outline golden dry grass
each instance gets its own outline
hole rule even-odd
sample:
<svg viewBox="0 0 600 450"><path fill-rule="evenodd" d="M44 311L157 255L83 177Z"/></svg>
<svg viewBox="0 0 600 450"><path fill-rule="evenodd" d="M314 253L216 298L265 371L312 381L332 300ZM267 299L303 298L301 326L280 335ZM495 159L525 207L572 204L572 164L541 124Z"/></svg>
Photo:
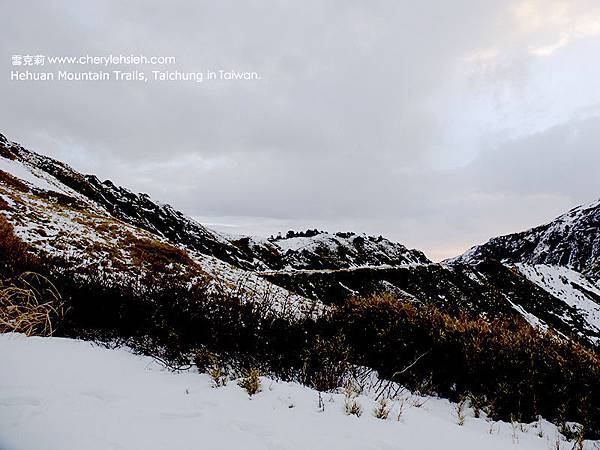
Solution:
<svg viewBox="0 0 600 450"><path fill-rule="evenodd" d="M6 284L0 281L0 333L11 332L23 333L29 336L34 335L50 336L54 333L56 323L61 320L65 313L63 303L60 295L52 283L40 275L30 272L25 272L12 283Z"/></svg>

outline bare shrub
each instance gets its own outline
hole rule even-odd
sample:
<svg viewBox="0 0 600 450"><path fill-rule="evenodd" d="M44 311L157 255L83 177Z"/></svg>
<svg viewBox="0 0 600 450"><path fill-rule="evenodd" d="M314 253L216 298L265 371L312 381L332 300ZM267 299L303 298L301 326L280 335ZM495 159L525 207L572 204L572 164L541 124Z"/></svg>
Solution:
<svg viewBox="0 0 600 450"><path fill-rule="evenodd" d="M405 397L399 397L397 405L398 405L396 415L396 420L399 421L401 420L407 403L407 398Z"/></svg>
<svg viewBox="0 0 600 450"><path fill-rule="evenodd" d="M470 404L473 409L473 413L475 418L480 418L481 416L482 409L485 407L486 403L484 399L480 396L474 395L469 395L468 399Z"/></svg>
<svg viewBox="0 0 600 450"><path fill-rule="evenodd" d="M349 370L348 357L349 351L344 341L343 336L337 336L327 339L317 336L312 343L311 346L306 348L303 354L302 382L319 391L330 391L341 386L348 374Z"/></svg>
<svg viewBox="0 0 600 450"><path fill-rule="evenodd" d="M563 437L568 441L573 443L573 450L582 450L585 442L585 435L584 428L581 424L570 422L571 423L563 422L558 428L558 430Z"/></svg>

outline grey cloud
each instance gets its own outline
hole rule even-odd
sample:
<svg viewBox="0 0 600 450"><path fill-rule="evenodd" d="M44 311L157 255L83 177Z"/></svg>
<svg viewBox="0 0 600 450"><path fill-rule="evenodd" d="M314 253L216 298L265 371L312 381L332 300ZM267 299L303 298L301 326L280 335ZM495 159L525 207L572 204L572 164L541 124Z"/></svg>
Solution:
<svg viewBox="0 0 600 450"><path fill-rule="evenodd" d="M571 120L533 135L521 132L519 140L509 139L501 118L520 110L522 91L532 91L525 80L538 79L523 36L510 30L512 6L527 0L495 1L406 1L256 2L38 1L12 3L0 20L0 66L8 72L11 53L36 53L65 55L123 53L176 56L179 70L232 69L258 71L262 78L257 82L217 82L210 84L44 83L0 83L3 107L0 113L0 131L33 149L66 160L82 170L153 195L197 217L223 218L241 232L244 224L262 233L276 232L278 227L342 228L387 235L439 257L448 256L483 239L549 219L561 209L600 194L593 168L598 163L596 118L584 123ZM462 70L472 52L494 47L506 52L495 70L476 75ZM561 120L577 105L569 104Z"/></svg>

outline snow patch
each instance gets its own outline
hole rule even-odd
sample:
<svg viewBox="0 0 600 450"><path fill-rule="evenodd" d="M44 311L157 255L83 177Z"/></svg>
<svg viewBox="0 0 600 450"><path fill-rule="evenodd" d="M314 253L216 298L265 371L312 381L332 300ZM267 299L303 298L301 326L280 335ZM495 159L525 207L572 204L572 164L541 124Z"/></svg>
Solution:
<svg viewBox="0 0 600 450"><path fill-rule="evenodd" d="M0 170L4 171L36 188L49 191L59 192L77 198L81 198L81 195L80 195L60 182L50 175L39 169L31 167L17 160L12 160L0 157Z"/></svg>

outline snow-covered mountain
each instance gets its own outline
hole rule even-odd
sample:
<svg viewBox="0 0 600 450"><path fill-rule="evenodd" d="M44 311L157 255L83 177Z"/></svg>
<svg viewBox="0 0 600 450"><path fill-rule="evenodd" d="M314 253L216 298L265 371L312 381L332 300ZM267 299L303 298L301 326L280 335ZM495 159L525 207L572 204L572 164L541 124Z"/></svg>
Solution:
<svg viewBox="0 0 600 450"><path fill-rule="evenodd" d="M600 278L600 200L590 204L579 206L564 214L549 223L522 232L494 238L482 245L474 247L455 260L470 263L492 258L506 262L534 265L541 264L569 268L597 280Z"/></svg>
<svg viewBox="0 0 600 450"><path fill-rule="evenodd" d="M400 265L429 262L422 252L410 249L381 237L343 233L330 234L322 232L293 234L282 238L263 239L243 236L228 237L207 228L168 205L155 202L146 194L136 194L107 180L102 182L96 176L80 174L66 164L31 151L9 141L0 133L0 169L41 189L60 193L92 204L95 209L100 210L121 221L202 254L211 256L241 269L254 270L305 269L337 269L362 266Z"/></svg>
<svg viewBox="0 0 600 450"><path fill-rule="evenodd" d="M451 265L462 264L474 265L491 259L499 261L504 265L517 271L532 283L563 303L556 313L561 314L561 309L573 311L578 319L573 314L563 313L563 321L569 325L573 332L581 336L594 336L593 341L598 342L598 333L600 329L600 200L590 204L579 206L548 223L522 232L494 238L482 245L471 248L464 254L449 261Z"/></svg>
<svg viewBox="0 0 600 450"><path fill-rule="evenodd" d="M80 174L65 164L25 149L0 135L0 211L14 227L15 233L48 260L57 259L76 276L96 276L100 274L109 282L117 284L124 280L143 289L145 281L155 270L178 276L182 284L208 280L220 289L241 290L249 297L266 298L282 311L319 310L318 304L272 284L251 270L254 266L224 237L206 228L169 206L155 203L145 194L135 194L108 181L101 182L94 176Z"/></svg>
<svg viewBox="0 0 600 450"><path fill-rule="evenodd" d="M421 262L417 265L355 268L333 271L279 272L264 274L271 281L305 296L331 302L341 302L352 295L368 295L383 291L392 291L400 297L421 303L433 303L447 310L457 309L490 317L521 316L531 324L596 344L600 343L600 280L599 276L600 246L600 201L575 208L547 224L519 233L492 239L488 243L472 248L463 255L440 264Z"/></svg>
<svg viewBox="0 0 600 450"><path fill-rule="evenodd" d="M223 235L207 228L168 205L159 204L144 194L137 194L91 175L82 175L63 163L28 150L0 135L0 211L14 226L17 234L44 254L67 259L72 267L103 272L117 280L121 277L141 277L149 264L159 264L163 270L178 271L185 283L208 277L237 290L241 285L252 293L279 298L278 303L313 310L343 301L352 296L365 296L389 290L399 297L421 304L434 304L446 310L493 317L520 317L532 324L592 343L600 342L600 293L599 276L600 234L600 203L578 207L548 224L517 234L496 238L452 260L439 264L432 263L420 252L383 238L351 233L329 233L312 230L268 238Z"/></svg>
<svg viewBox="0 0 600 450"><path fill-rule="evenodd" d="M0 154L3 158L0 169L10 173L19 178L24 175L24 181L32 182L35 186L52 191L60 192L68 196L73 196L90 204L95 208L103 211L116 219L206 255L212 256L241 268L253 268L252 264L225 238L184 215L169 205L163 205L153 201L145 194L136 194L107 180L102 183L96 176L80 174L64 163L28 150L17 144L9 141L0 134Z"/></svg>
<svg viewBox="0 0 600 450"><path fill-rule="evenodd" d="M377 237L349 232L330 233L314 230L308 230L304 232L296 232L290 231L284 236L272 237L268 239L263 239L251 237L242 237L230 240L234 245L243 250L244 254L259 260L259 266L264 266L268 270L335 270L364 267L397 266L403 266L419 264L426 264L432 262L421 252L415 249L410 250L401 244L393 242L381 236Z"/></svg>

